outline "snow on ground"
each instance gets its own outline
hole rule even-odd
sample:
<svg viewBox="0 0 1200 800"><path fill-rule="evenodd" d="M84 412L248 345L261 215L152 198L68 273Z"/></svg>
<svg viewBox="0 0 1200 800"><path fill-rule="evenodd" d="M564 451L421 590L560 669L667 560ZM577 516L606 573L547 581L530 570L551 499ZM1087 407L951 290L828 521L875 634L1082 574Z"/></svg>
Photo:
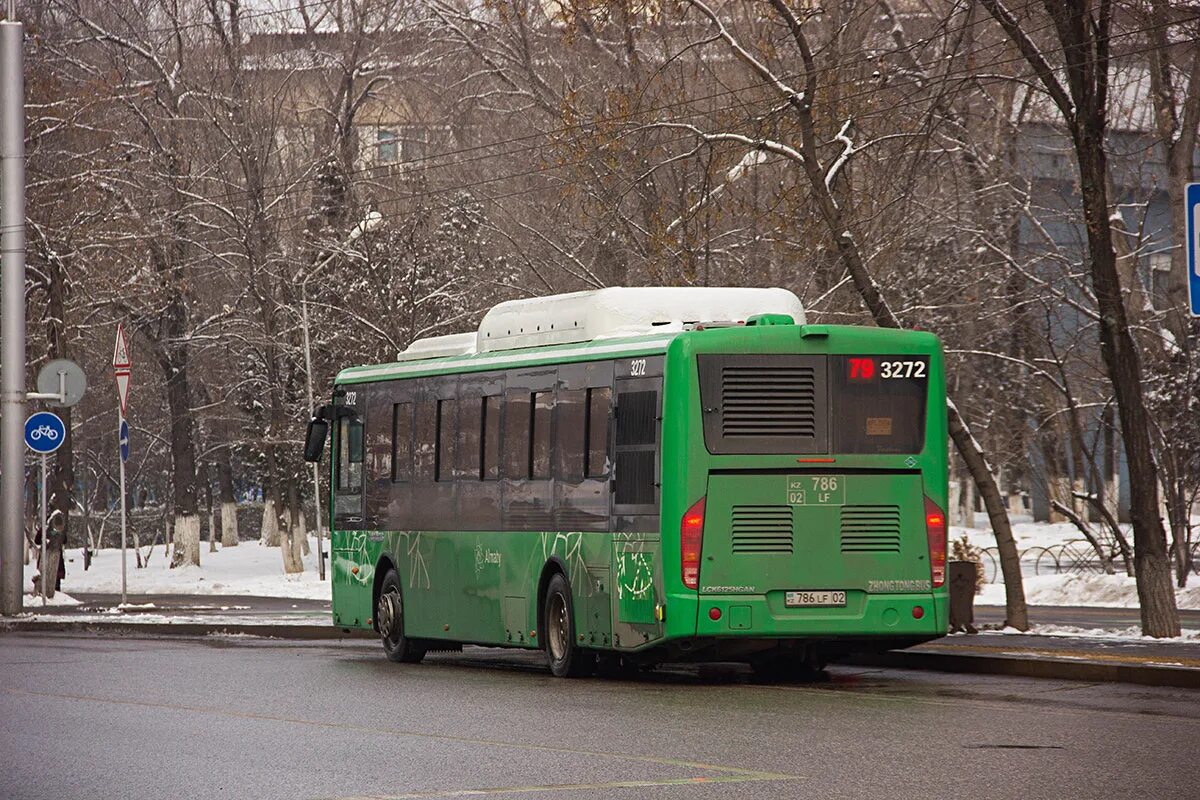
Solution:
<svg viewBox="0 0 1200 800"><path fill-rule="evenodd" d="M1132 626L1120 629L1089 628L1061 625L1034 625L1028 632L1009 627L998 631L987 632L983 635L997 634L1022 635L1038 635L1071 638L1084 638L1103 639L1116 642L1133 642L1158 644L1175 642L1186 643L1200 642L1200 630L1182 628L1180 637L1158 638L1143 635L1139 626Z"/></svg>
<svg viewBox="0 0 1200 800"><path fill-rule="evenodd" d="M55 593L54 597L45 599L44 606L77 606L81 604L80 601L63 592L60 591ZM26 609L34 609L43 606L43 600L40 594L25 594L22 607Z"/></svg>
<svg viewBox="0 0 1200 800"><path fill-rule="evenodd" d="M1025 551L1037 547L1052 547L1083 538L1078 529L1070 523L1042 523L1034 522L1028 517L1017 517L1013 519L1013 534L1019 551ZM980 548L994 548L996 544L995 537L987 522L986 515L976 515L976 527L951 526L950 533L951 541L958 539L965 534L970 544Z"/></svg>
<svg viewBox="0 0 1200 800"><path fill-rule="evenodd" d="M1044 556L1037 562L1044 548L1054 548L1082 538L1080 532L1070 523L1037 523L1026 517L1014 517L1013 532L1022 560L1023 583L1027 602L1032 605L1092 606L1131 608L1139 607L1135 580L1124 575L1119 559L1114 565L1119 574L1065 572L1045 574L1053 565L1053 559ZM995 548L995 538L986 521L986 515L977 514L975 528L952 526L950 532L951 542L965 535L969 543L980 548ZM1181 609L1200 609L1200 576L1192 575L1186 588L1176 590L1177 604ZM1004 585L997 569L995 582L986 584L974 601L980 605L1005 605ZM998 564L984 557L989 576ZM1085 543L1079 546L1086 550L1089 546Z"/></svg>
<svg viewBox="0 0 1200 800"><path fill-rule="evenodd" d="M134 554L130 548L127 561L128 592L135 595L158 594L240 595L324 599L330 598L330 583L318 581L315 544L310 556L304 558L305 572L291 577L284 574L280 548L263 546L256 542L249 541L211 554L203 542L201 549L201 566L171 569L161 546L157 547L145 568L136 569ZM70 549L65 553L67 574L61 583L65 591L79 593L121 593L121 552L119 548L107 548L95 552L89 570L82 570L83 561L79 549ZM25 587L31 587L36 567L32 564L25 566ZM40 598L28 598L25 605L32 610L41 603Z"/></svg>
<svg viewBox="0 0 1200 800"><path fill-rule="evenodd" d="M1023 582L1027 603L1031 605L1096 606L1135 608L1139 606L1135 580L1121 573L1113 575L1091 573L1081 574L1065 573L1048 575L1024 576ZM1176 589L1177 606L1182 609L1200 609L1200 576L1193 575L1185 589ZM1005 585L1000 581L985 585L974 601L978 605L1005 605Z"/></svg>
<svg viewBox="0 0 1200 800"><path fill-rule="evenodd" d="M207 626L231 626L268 625L272 626L289 625L330 625L329 613L313 613L289 617L281 615L267 616L258 615L252 616L231 614L218 616L190 614L129 614L116 608L96 612L63 614L38 614L36 607L26 607L23 620L35 622L106 623L118 623L122 625L151 624L185 625L196 624Z"/></svg>

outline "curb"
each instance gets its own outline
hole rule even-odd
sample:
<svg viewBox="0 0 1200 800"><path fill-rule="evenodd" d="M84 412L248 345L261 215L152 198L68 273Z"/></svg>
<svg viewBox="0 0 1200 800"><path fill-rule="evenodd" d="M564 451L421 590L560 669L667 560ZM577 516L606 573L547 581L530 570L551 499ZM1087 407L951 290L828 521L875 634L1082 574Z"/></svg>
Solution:
<svg viewBox="0 0 1200 800"><path fill-rule="evenodd" d="M1022 658L1013 656L937 653L919 650L891 651L880 654L862 654L853 656L842 662L857 665L952 672L1093 682L1122 683L1149 686L1200 689L1200 669L1146 664L1108 663L1101 660L1091 660L1044 658Z"/></svg>
<svg viewBox="0 0 1200 800"><path fill-rule="evenodd" d="M346 631L330 625L246 623L230 624L195 622L165 623L101 622L83 622L39 620L35 621L0 621L0 632L42 632L109 635L187 636L238 635L287 640L313 640L376 639L375 635L367 631L355 630Z"/></svg>
<svg viewBox="0 0 1200 800"><path fill-rule="evenodd" d="M1052 658L1025 658L1007 655L958 654L923 650L919 649L855 655L840 661L850 665L1093 682L1121 683L1147 686L1200 689L1200 669L1162 665L1114 663L1097 660ZM41 632L104 635L124 635L200 637L218 635L240 635L282 640L306 641L373 640L377 637L370 632L359 630L345 631L332 625L258 624L231 624L192 622L170 623L38 621L0 621L0 632Z"/></svg>

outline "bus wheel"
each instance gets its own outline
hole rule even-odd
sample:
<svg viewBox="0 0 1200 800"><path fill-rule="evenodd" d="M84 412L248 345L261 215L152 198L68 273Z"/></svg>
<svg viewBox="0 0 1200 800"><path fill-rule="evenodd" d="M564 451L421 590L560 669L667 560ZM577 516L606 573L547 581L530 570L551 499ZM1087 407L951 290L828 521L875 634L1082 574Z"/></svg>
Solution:
<svg viewBox="0 0 1200 800"><path fill-rule="evenodd" d="M395 662L418 663L423 659L427 648L404 635L403 605L399 578L394 569L389 569L383 580L376 606L376 619L384 649L388 659Z"/></svg>
<svg viewBox="0 0 1200 800"><path fill-rule="evenodd" d="M574 622L572 597L569 583L563 575L557 574L552 577L546 590L543 613L544 647L551 672L558 677L582 677L594 671L595 657L593 653L577 646Z"/></svg>

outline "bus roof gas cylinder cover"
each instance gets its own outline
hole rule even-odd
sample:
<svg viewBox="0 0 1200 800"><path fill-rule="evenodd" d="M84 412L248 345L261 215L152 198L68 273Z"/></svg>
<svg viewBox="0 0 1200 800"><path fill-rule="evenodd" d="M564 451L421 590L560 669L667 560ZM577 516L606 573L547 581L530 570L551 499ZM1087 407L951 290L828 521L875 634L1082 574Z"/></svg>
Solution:
<svg viewBox="0 0 1200 800"><path fill-rule="evenodd" d="M772 313L750 315L746 320L746 326L786 326L795 325L795 319L791 316L786 314Z"/></svg>

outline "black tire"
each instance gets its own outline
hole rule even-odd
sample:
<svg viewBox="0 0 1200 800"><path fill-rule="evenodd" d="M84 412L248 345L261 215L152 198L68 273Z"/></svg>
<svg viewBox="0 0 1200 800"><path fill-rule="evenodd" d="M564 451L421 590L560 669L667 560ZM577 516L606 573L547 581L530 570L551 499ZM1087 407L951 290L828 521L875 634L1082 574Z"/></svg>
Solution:
<svg viewBox="0 0 1200 800"><path fill-rule="evenodd" d="M410 663L419 663L426 655L426 647L422 642L408 638L404 634L403 602L399 577L394 569L389 569L381 584L379 596L376 600L375 615L376 623L387 658L393 662Z"/></svg>
<svg viewBox="0 0 1200 800"><path fill-rule="evenodd" d="M595 654L577 645L574 621L572 594L568 580L561 573L553 575L546 589L543 608L543 646L551 672L557 677L581 677L591 674L595 667Z"/></svg>

